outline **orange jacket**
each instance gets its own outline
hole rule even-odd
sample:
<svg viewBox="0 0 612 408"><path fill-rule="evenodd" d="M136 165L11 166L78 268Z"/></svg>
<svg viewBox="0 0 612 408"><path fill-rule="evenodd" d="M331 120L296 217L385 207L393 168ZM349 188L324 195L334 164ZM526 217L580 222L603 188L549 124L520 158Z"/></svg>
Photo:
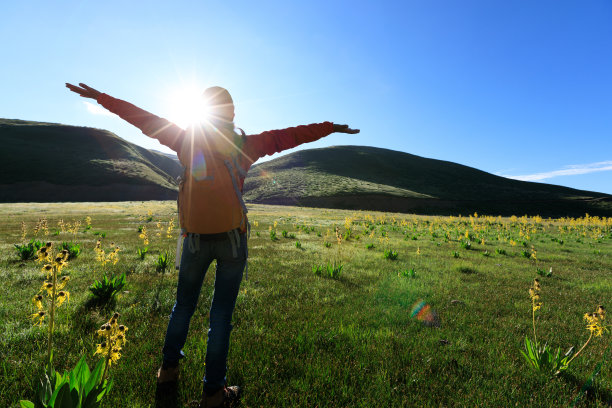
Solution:
<svg viewBox="0 0 612 408"><path fill-rule="evenodd" d="M275 130L228 140L226 134L213 127L183 129L167 120L150 113L122 100L114 98L106 94L101 94L97 100L104 107L140 129L145 135L155 138L176 152L181 163L185 168L185 176L179 187L179 216L181 228L188 232L203 234L211 234L224 232L239 228L244 231L246 227L246 215L236 190L242 191L245 177L251 165L261 157L292 148L306 142L311 142L333 133L333 124L329 122L294 127L281 130Z"/></svg>

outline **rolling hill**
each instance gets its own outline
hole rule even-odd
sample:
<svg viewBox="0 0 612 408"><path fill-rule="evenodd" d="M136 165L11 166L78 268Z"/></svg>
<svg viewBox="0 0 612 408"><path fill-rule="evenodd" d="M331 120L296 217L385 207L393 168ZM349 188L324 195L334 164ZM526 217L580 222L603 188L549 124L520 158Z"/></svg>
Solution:
<svg viewBox="0 0 612 408"><path fill-rule="evenodd" d="M97 201L154 200L174 199L177 194L176 178L182 170L178 162L161 153L148 150L128 142L105 130L48 123L0 119L0 141L2 145L0 152L0 202L18 202Z"/></svg>
<svg viewBox="0 0 612 408"><path fill-rule="evenodd" d="M392 150L361 146L336 146L320 149L302 150L255 166L251 169L245 183L245 197L249 202L338 208L406 212L425 214L469 214L476 211L483 214L519 215L526 214L548 216L582 216L586 213L603 216L612 216L612 195L579 190L548 184L518 181L498 176L466 166L450 162L426 158Z"/></svg>
<svg viewBox="0 0 612 408"><path fill-rule="evenodd" d="M612 217L612 195L572 189L554 185L511 180L455 163L421 157L397 151L363 146L337 146L320 149L302 150L252 167L246 180L244 190L246 202L256 203L433 214L468 214L476 211L481 214L563 216L581 216L587 214ZM114 201L175 199L177 194L176 177L183 171L177 160L169 155L132 144L105 130L48 123L0 119L0 141L3 147L0 151L0 202Z"/></svg>

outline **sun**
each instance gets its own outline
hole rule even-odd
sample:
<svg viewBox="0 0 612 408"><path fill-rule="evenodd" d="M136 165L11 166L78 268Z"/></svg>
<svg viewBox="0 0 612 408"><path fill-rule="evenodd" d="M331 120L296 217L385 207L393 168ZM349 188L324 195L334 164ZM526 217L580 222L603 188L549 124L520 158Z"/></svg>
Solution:
<svg viewBox="0 0 612 408"><path fill-rule="evenodd" d="M202 96L202 88L198 86L183 86L185 87L176 88L171 91L166 99L168 104L167 114L169 120L183 128L189 127L206 120L208 112L208 105Z"/></svg>

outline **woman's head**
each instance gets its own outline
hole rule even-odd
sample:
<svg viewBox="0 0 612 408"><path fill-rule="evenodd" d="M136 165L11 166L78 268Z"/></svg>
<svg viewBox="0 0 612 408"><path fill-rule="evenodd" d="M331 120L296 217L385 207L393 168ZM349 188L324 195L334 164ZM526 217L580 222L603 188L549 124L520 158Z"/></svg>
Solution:
<svg viewBox="0 0 612 408"><path fill-rule="evenodd" d="M221 87L215 86L206 89L202 95L207 106L207 112L210 122L221 122L227 124L233 124L235 114L234 111L234 104L231 96L227 90Z"/></svg>

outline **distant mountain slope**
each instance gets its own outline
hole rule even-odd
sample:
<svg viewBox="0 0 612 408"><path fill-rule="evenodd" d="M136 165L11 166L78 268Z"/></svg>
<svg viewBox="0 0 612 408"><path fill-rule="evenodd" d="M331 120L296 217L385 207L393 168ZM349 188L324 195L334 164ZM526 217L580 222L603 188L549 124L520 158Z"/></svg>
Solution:
<svg viewBox="0 0 612 408"><path fill-rule="evenodd" d="M245 200L255 203L284 204L323 207L420 213L427 214L468 214L476 211L482 214L537 214L550 217L593 215L612 216L612 195L578 190L552 185L511 180L455 163L425 158L392 150L359 146L337 146L320 149L303 150L254 166L250 171L245 183ZM105 130L48 123L0 119L0 202L41 201L107 201L175 199L177 194L176 178L183 170L174 156L134 145Z"/></svg>
<svg viewBox="0 0 612 408"><path fill-rule="evenodd" d="M245 199L255 203L286 204L340 208L347 208L437 214L466 214L475 212L493 214L539 214L543 216L580 216L587 212L593 215L612 216L612 195L578 190L549 184L526 182L508 179L455 163L421 157L397 151L363 146L336 146L322 149L303 150L255 166L251 169L245 184Z"/></svg>
<svg viewBox="0 0 612 408"><path fill-rule="evenodd" d="M180 164L164 154L148 150L128 142L105 130L48 123L0 119L0 169L0 201L6 202L27 201L102 201L169 199L175 198L177 189L175 179L181 172Z"/></svg>

